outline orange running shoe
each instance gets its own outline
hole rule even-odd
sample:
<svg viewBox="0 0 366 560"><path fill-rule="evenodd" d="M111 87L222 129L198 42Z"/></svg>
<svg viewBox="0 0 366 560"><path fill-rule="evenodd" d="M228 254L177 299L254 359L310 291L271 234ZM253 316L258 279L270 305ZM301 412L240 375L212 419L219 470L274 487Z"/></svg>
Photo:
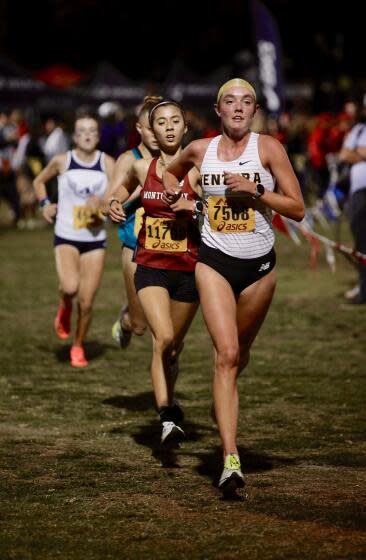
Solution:
<svg viewBox="0 0 366 560"><path fill-rule="evenodd" d="M68 338L70 334L71 328L71 319L72 307L64 307L62 300L59 305L58 311L55 320L54 325L57 336L61 339L64 340Z"/></svg>
<svg viewBox="0 0 366 560"><path fill-rule="evenodd" d="M72 346L70 352L70 360L71 366L76 367L85 367L89 364L85 357L83 347L76 346Z"/></svg>

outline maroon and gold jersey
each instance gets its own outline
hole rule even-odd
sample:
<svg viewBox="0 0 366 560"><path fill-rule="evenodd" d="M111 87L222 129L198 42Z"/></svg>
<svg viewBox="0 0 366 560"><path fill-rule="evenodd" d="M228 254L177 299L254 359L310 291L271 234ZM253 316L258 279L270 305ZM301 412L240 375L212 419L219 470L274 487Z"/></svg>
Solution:
<svg viewBox="0 0 366 560"><path fill-rule="evenodd" d="M200 236L198 227L190 212L185 211L174 213L162 198L164 190L161 178L156 175L157 158L152 160L141 194L141 200L144 212L142 225L138 235L138 242L134 260L138 264L154 268L173 270L193 271L196 265L200 240ZM191 200L197 199L197 195L191 186L187 175L184 179L181 191L183 196Z"/></svg>

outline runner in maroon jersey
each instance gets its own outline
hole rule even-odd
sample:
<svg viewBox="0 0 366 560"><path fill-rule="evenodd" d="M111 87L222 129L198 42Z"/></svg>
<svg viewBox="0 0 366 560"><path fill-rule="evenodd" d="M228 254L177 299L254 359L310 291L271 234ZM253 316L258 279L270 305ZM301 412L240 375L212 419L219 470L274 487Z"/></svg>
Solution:
<svg viewBox="0 0 366 560"><path fill-rule="evenodd" d="M187 129L184 111L176 101L161 101L151 109L149 117L151 126L157 139L161 152L160 157L150 160L137 160L108 200L109 208L108 213L113 221L119 222L125 219L122 205L138 184L142 185L141 200L145 212L135 255L137 266L135 277L136 290L153 337L153 350L151 366L152 381L158 410L162 424L161 443L166 444L176 444L184 438L184 432L178 424L183 420L183 412L174 400L174 388L178 372L178 356L183 346L183 339L193 319L199 304L194 275L200 238L197 221L197 207L199 174L195 169L185 177L176 203L169 207L163 196L162 173L165 168L181 151L182 139Z"/></svg>

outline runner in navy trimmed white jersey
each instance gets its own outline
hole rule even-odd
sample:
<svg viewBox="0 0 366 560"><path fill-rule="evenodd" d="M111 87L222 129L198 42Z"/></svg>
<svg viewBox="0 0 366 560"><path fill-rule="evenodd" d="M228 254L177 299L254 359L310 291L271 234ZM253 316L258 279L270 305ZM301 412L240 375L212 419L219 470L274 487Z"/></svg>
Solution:
<svg viewBox="0 0 366 560"><path fill-rule="evenodd" d="M174 200L179 190L179 182L193 167L199 170L206 209L202 231L202 243L196 269L196 278L203 314L214 345L216 359L213 384L214 407L223 447L224 467L218 486L225 491L244 485L236 441L239 404L237 377L248 362L250 349L269 308L275 288L275 269L274 236L271 223L271 209L299 222L304 216L304 205L299 184L283 146L271 136L254 134L249 130L257 107L255 89L246 80L234 79L223 84L218 93L215 108L217 115L221 118L222 134L212 139L204 139L191 142L166 170L163 179L167 196ZM279 188L274 193L275 179Z"/></svg>
<svg viewBox="0 0 366 560"><path fill-rule="evenodd" d="M52 224L55 220L55 235L54 240L56 263L61 298L55 322L56 335L61 339L67 339L71 331L72 300L77 296L78 310L76 329L70 353L70 359L72 367L84 367L88 365L83 346L84 340L91 322L93 301L100 285L104 266L106 241L105 219L100 210L108 179L111 177L114 164L114 159L96 149L99 141L99 123L95 116L84 110L76 115L73 138L75 145L74 150L55 156L34 180L34 187L45 219ZM58 203L53 205L47 197L46 182L58 175Z"/></svg>
<svg viewBox="0 0 366 560"><path fill-rule="evenodd" d="M138 229L141 224L141 214L142 210L140 198L140 188L137 188L124 205L126 220L119 225L118 236L122 244L122 270L127 298L127 304L122 305L119 317L112 327L112 336L123 349L130 343L131 334L142 335L146 327L146 321L137 296L134 283L134 276L136 269L136 265L133 261L133 254L136 247ZM112 178L107 188L106 197L121 184L121 180L136 161L143 158L150 159L159 154L157 141L151 129L148 118L150 108L164 98L157 96L146 96L139 110L136 127L140 135L141 140L137 147L120 155L116 162Z"/></svg>
<svg viewBox="0 0 366 560"><path fill-rule="evenodd" d="M183 340L199 305L194 274L200 239L198 224L191 213L195 213L199 177L198 171L193 170L183 178L180 198L173 209L164 201L164 191L161 178L165 166L176 157L181 150L181 145L186 128L185 115L180 105L173 101L167 100L159 103L150 110L149 117L151 127L158 141L161 157L150 160L140 160L135 162L119 187L111 194L109 215L115 221L120 222L125 218L122 205L137 185L142 185L140 197L145 211L142 226L139 232L135 260L137 267L135 278L135 284L140 302L153 337L153 349L151 365L151 373L156 403L162 424L161 443L177 443L185 435L179 424L183 418L183 413L174 400L174 389L178 372L178 363L177 358L183 346Z"/></svg>

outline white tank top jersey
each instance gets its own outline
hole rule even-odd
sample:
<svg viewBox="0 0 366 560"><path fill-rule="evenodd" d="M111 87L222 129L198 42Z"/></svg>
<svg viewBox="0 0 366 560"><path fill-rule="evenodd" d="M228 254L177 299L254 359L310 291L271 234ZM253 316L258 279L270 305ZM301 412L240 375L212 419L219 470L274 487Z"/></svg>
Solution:
<svg viewBox="0 0 366 560"><path fill-rule="evenodd" d="M55 229L55 234L62 238L75 241L101 241L106 240L105 219L99 211L94 211L86 205L86 200L93 195L100 197L104 195L108 182L104 164L104 153L97 151L94 160L87 164L78 158L74 151L68 151L65 170L58 178L58 202Z"/></svg>
<svg viewBox="0 0 366 560"><path fill-rule="evenodd" d="M350 195L352 195L359 190L366 189L366 161L362 161L355 163L351 166L350 177L351 181L350 188ZM360 147L366 148L366 124L357 123L351 130L345 139L344 146L348 149L353 151Z"/></svg>
<svg viewBox="0 0 366 560"><path fill-rule="evenodd" d="M275 238L272 226L272 211L259 201L250 200L249 204L252 208L245 209L246 205L238 203L237 210L230 208L231 202L228 206L225 196L227 187L224 183L224 171L241 174L250 180L261 184L268 190L273 191L275 183L271 174L261 163L258 150L258 142L259 134L251 132L248 143L244 151L237 159L228 162L219 160L217 153L218 145L222 137L221 135L214 138L209 144L200 169L203 194L206 206L206 211L202 231L202 241L211 248L218 249L226 254L237 258L246 259L261 257L269 252L273 248ZM242 201L246 200L241 196Z"/></svg>

